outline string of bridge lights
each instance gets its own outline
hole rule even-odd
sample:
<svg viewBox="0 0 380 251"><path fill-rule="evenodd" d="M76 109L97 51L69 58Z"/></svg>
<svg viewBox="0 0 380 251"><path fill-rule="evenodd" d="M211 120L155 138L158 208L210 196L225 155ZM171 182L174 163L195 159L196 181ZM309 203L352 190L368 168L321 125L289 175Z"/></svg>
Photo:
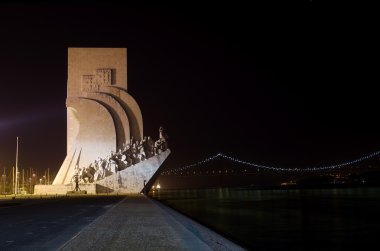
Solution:
<svg viewBox="0 0 380 251"><path fill-rule="evenodd" d="M245 165L252 167L256 167L259 171L260 169L264 170L268 170L280 172L302 172L319 171L323 171L337 169L347 166L349 166L374 157L380 154L380 151L376 151L376 152L369 154L354 160L332 165L315 167L297 168L285 168L265 165L257 164L253 162L249 162L220 153L216 154L201 161L195 162L195 163L178 168L173 169L162 172L161 174L166 175L174 174L185 171L190 168L200 166L213 160L219 158L225 159L233 162Z"/></svg>

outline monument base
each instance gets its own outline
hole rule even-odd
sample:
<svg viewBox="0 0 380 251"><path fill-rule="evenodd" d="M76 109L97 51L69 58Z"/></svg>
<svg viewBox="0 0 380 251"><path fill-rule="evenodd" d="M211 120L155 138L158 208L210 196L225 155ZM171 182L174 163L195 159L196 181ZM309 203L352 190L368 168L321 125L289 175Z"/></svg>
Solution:
<svg viewBox="0 0 380 251"><path fill-rule="evenodd" d="M74 191L75 187L75 184L65 184L63 185L35 185L34 190L34 194L39 195L65 195L69 193L70 192ZM96 184L79 184L79 187L81 191L86 191L86 194L95 194L97 193Z"/></svg>
<svg viewBox="0 0 380 251"><path fill-rule="evenodd" d="M83 190L84 191L68 191L67 194L70 195L80 195L87 194L87 191Z"/></svg>
<svg viewBox="0 0 380 251"><path fill-rule="evenodd" d="M79 183L79 187L81 191L77 192L85 191L89 194L111 194L109 193L118 194L138 194L143 192L144 186L150 183L151 178L155 175L162 164L170 154L170 150L169 149L159 154L125 169L110 175L101 180L91 183ZM70 184L56 185L35 185L34 190L34 194L41 195L60 194L60 195L75 191L75 183L68 183ZM146 191L150 190L147 187Z"/></svg>

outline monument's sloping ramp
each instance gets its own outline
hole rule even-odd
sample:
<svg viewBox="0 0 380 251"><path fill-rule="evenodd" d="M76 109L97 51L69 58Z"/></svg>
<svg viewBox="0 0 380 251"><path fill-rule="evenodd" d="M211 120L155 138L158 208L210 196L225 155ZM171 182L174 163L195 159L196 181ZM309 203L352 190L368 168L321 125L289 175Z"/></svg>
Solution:
<svg viewBox="0 0 380 251"><path fill-rule="evenodd" d="M97 193L106 193L109 191L121 193L139 193L144 189L144 184L148 184L151 179L158 170L162 164L170 154L170 150L168 148L167 150L158 155L152 157L116 173L115 173L103 179L96 182L97 186Z"/></svg>

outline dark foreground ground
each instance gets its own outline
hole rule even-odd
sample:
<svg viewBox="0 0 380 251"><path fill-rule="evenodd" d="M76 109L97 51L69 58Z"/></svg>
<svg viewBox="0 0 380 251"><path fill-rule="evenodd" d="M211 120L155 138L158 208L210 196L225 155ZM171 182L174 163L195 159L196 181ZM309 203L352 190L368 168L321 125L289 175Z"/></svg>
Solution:
<svg viewBox="0 0 380 251"><path fill-rule="evenodd" d="M349 187L345 186L333 187L307 188L294 187L278 188L278 187L259 189L255 187L172 190L162 190L151 193L152 197L181 212L210 228L247 247L251 250L261 250L272 251L285 250L298 251L311 250L320 251L333 250L351 251L364 250L377 250L380 221L380 187L360 186Z"/></svg>
<svg viewBox="0 0 380 251"><path fill-rule="evenodd" d="M124 198L123 196L88 196L86 197L75 197L20 199L21 198L3 200L5 199L0 199L0 250L56 250L76 234L84 227L92 222L98 217L106 212L112 206Z"/></svg>
<svg viewBox="0 0 380 251"><path fill-rule="evenodd" d="M135 195L133 196L96 196L66 197L46 199L30 199L0 200L0 250L107 250L198 250L245 250L227 239L183 215L143 195Z"/></svg>

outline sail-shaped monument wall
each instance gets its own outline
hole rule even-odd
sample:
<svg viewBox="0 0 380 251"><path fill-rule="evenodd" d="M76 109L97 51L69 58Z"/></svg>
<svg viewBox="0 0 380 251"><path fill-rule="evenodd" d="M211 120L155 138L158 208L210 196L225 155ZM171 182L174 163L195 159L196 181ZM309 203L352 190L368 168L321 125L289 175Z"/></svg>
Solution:
<svg viewBox="0 0 380 251"><path fill-rule="evenodd" d="M87 167L96 160L109 157L111 153L123 148L125 144L132 138L140 142L143 137L143 120L140 108L136 101L127 91L127 48L68 48L68 72L66 105L67 109L67 155L60 168L54 180L52 185L35 185L34 194L62 194L72 190L73 183L72 179L76 171L76 167ZM91 193L110 192L139 193L153 176L170 153L169 148L167 150L146 160L140 162L123 170L110 173L103 179L89 183L80 184L81 188Z"/></svg>

